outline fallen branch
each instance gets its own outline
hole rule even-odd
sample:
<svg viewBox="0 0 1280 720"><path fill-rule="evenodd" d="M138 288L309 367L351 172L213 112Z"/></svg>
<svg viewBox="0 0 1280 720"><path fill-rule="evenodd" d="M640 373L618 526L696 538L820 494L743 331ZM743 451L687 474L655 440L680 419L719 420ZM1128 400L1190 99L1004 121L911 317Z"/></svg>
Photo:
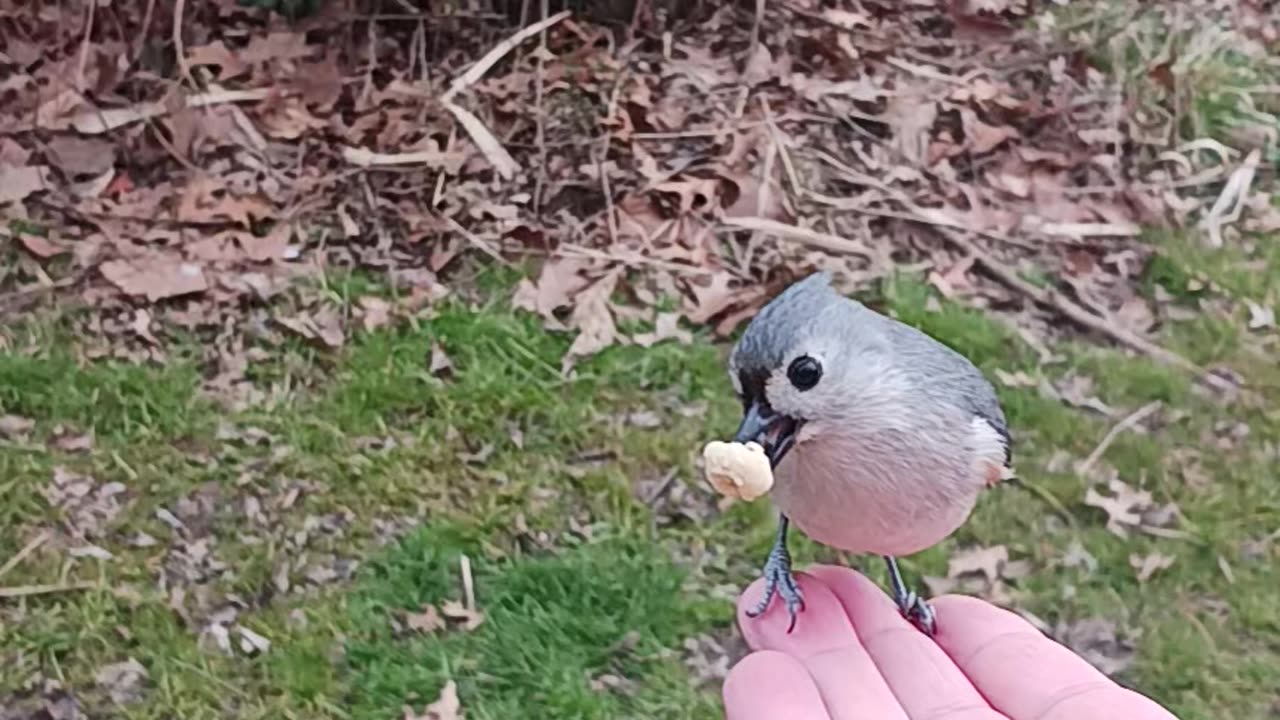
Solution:
<svg viewBox="0 0 1280 720"><path fill-rule="evenodd" d="M1178 368L1196 376L1199 380L1220 391L1232 392L1238 389L1236 385L1225 378L1215 375L1193 362L1132 332L1088 311L1056 289L1038 287L1021 278L1012 268L992 256L963 235L935 225L943 236L960 250L971 255L993 276L1002 283L1042 305L1053 309L1080 325L1107 335L1116 341L1169 366Z"/></svg>

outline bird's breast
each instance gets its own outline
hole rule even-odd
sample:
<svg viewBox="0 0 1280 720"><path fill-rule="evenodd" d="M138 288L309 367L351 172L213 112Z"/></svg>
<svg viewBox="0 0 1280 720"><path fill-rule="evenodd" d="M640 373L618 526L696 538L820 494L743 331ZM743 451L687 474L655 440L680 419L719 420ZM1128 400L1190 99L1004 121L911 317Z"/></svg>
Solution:
<svg viewBox="0 0 1280 720"><path fill-rule="evenodd" d="M949 535L966 520L985 481L981 473L975 472L975 457L963 425L953 430L954 425L900 430L817 432L797 445L775 469L776 480L772 495L777 505L805 534L822 543L850 552L889 555L908 555L930 547Z"/></svg>

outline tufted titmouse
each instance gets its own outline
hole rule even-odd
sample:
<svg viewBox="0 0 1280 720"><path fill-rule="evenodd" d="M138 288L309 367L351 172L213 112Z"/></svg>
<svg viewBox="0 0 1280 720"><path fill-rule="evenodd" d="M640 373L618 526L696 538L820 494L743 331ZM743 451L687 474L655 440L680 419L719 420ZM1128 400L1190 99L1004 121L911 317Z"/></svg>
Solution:
<svg viewBox="0 0 1280 720"><path fill-rule="evenodd" d="M850 552L881 554L886 560L895 599L903 614L929 635L935 631L934 611L904 584L894 556L916 553L945 539L967 519L982 489L1010 476L1010 435L994 388L968 359L918 330L873 311L833 290L828 274L818 273L795 283L768 304L751 322L730 355L729 372L745 412L735 440L762 444L776 475L772 495L781 513L776 541L765 565L765 596L748 614L760 615L777 593L785 601L793 628L804 601L792 576L785 536L791 521L817 542Z"/></svg>

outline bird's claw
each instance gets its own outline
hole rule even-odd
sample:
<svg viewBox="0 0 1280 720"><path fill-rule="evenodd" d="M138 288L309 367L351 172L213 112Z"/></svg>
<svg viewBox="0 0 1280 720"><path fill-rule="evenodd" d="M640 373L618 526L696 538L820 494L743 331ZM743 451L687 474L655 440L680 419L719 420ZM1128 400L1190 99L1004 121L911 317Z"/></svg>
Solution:
<svg viewBox="0 0 1280 720"><path fill-rule="evenodd" d="M896 598L896 602L903 616L925 634L932 637L937 631L936 614L932 607L913 591L907 591Z"/></svg>
<svg viewBox="0 0 1280 720"><path fill-rule="evenodd" d="M753 618L758 617L767 609L774 596L778 595L783 599L790 618L787 633L791 633L796 624L798 612L804 609L803 595L791 571L791 559L785 545L778 544L771 551L765 564L763 574L765 581L764 596L756 605L747 611L747 616Z"/></svg>

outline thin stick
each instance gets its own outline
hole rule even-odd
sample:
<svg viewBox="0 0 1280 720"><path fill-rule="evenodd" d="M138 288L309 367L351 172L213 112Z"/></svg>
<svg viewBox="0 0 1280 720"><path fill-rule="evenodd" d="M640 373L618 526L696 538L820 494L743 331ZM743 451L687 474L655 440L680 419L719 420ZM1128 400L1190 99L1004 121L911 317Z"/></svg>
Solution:
<svg viewBox="0 0 1280 720"><path fill-rule="evenodd" d="M534 212L536 217L541 217L542 203L547 181L547 148L546 144L544 103L545 91L545 58L548 52L546 27L540 31L540 43L538 55L536 59L535 111L536 129L536 142L539 160L534 197ZM541 0L541 17L545 21L549 14L549 0Z"/></svg>
<svg viewBox="0 0 1280 720"><path fill-rule="evenodd" d="M48 530L42 530L15 555L0 568L0 577L4 576L49 539L52 536Z"/></svg>
<svg viewBox="0 0 1280 720"><path fill-rule="evenodd" d="M469 610L474 610L476 605L471 563L469 558L466 554L462 554L459 558L461 575L463 586L465 607Z"/></svg>
<svg viewBox="0 0 1280 720"><path fill-rule="evenodd" d="M1120 327L1086 310L1054 288L1040 288L1022 279L1008 266L995 258L964 236L940 226L935 226L954 246L971 255L999 281L1038 303L1056 310L1069 319L1088 328L1102 333L1122 344L1147 355L1164 364L1181 369L1196 376L1199 380L1220 391L1233 392L1238 389L1235 384L1225 378L1215 375L1195 363L1128 330Z"/></svg>
<svg viewBox="0 0 1280 720"><path fill-rule="evenodd" d="M876 258L875 254L862 243L838 236L787 224L765 218L755 217L740 218L736 217L728 217L721 219L723 224L742 229L764 232L799 241L816 248L842 253L854 254L869 258Z"/></svg>
<svg viewBox="0 0 1280 720"><path fill-rule="evenodd" d="M511 263L489 244L461 225L457 221L450 217L446 216L442 216L445 221L452 227L454 231L461 235L471 244L499 263L507 267L511 267Z"/></svg>
<svg viewBox="0 0 1280 720"><path fill-rule="evenodd" d="M97 1L89 3L87 20L78 63L75 86L78 91L85 92L84 75L88 54L91 43L91 36L95 20Z"/></svg>
<svg viewBox="0 0 1280 720"><path fill-rule="evenodd" d="M1111 428L1101 441L1084 461L1077 468L1078 474L1085 476L1121 433L1136 426L1162 406L1162 402L1157 400L1146 404L1123 419Z"/></svg>
<svg viewBox="0 0 1280 720"><path fill-rule="evenodd" d="M524 41L569 17L572 13L567 10L522 29L497 45L459 77L455 79L441 99L445 103L451 101L453 97L477 81L495 64Z"/></svg>
<svg viewBox="0 0 1280 720"><path fill-rule="evenodd" d="M78 583L18 586L14 587L0 587L0 599L28 597L39 595L88 590L97 587L95 583L82 582Z"/></svg>
<svg viewBox="0 0 1280 720"><path fill-rule="evenodd" d="M198 89L185 56L185 46L181 32L185 6L185 0L175 0L172 35L175 47L176 60L184 78L192 88Z"/></svg>

